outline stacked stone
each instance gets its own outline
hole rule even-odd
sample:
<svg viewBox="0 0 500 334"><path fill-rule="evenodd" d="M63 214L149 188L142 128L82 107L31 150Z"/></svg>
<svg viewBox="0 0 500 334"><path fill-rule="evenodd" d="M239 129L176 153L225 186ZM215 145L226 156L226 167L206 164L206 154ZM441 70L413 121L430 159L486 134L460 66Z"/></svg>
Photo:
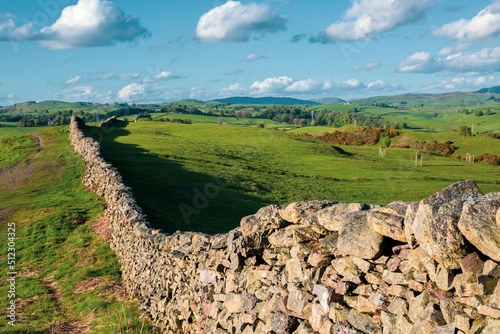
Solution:
<svg viewBox="0 0 500 334"><path fill-rule="evenodd" d="M111 244L122 264L123 278L131 297L137 298L141 314L166 333L277 333L401 333L500 334L500 193L483 194L472 180L458 182L419 202L393 202L386 206L328 201L305 201L282 206L273 204L241 220L240 226L226 234L211 235L189 232L177 232L170 236L152 229L129 189L124 184L118 172L101 157L98 144L83 135L81 122L72 118L71 137L73 144L87 166L84 183L105 199L107 204L105 215L111 223Z"/></svg>

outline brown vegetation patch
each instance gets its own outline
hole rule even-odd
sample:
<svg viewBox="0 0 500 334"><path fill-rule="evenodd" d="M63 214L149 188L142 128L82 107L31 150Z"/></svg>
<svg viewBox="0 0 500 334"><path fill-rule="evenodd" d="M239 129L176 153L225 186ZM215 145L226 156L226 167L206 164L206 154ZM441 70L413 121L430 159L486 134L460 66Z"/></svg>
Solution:
<svg viewBox="0 0 500 334"><path fill-rule="evenodd" d="M64 164L64 160L52 161L37 161L33 162L31 160L24 164L17 164L0 168L0 191L8 191L13 190L30 185L35 182L35 177L45 181L50 180L57 180L60 176L60 169Z"/></svg>
<svg viewBox="0 0 500 334"><path fill-rule="evenodd" d="M75 287L74 292L77 293L81 294L90 291L94 290L100 287L107 282L103 279L99 278L91 278L89 279L81 282Z"/></svg>
<svg viewBox="0 0 500 334"><path fill-rule="evenodd" d="M92 322L94 317L94 313L92 312L77 321L72 322L68 323L64 323L58 320L55 324L48 329L48 333L58 334L62 333L71 334L85 334L90 332L90 326Z"/></svg>
<svg viewBox="0 0 500 334"><path fill-rule="evenodd" d="M354 146L369 145L374 144L378 142L380 138L380 134L387 133L391 139L392 138L398 136L399 132L392 130L380 128L363 127L355 129L351 132L336 131L328 133L324 133L321 135L313 135L306 133L299 134L299 135L310 138L327 142L333 143L339 145L345 145Z"/></svg>
<svg viewBox="0 0 500 334"><path fill-rule="evenodd" d="M476 157L477 162L478 161L482 161L487 164L490 165L495 166L499 166L500 164L500 155L491 154L485 153L482 154Z"/></svg>
<svg viewBox="0 0 500 334"><path fill-rule="evenodd" d="M35 169L35 165L30 162L25 163L27 164L17 164L10 166L0 168L0 191L7 191L12 190L28 185L30 179Z"/></svg>
<svg viewBox="0 0 500 334"><path fill-rule="evenodd" d="M107 240L111 238L111 225L109 219L103 215L101 215L98 220L97 220L92 224L91 231L95 233L98 233L103 239Z"/></svg>
<svg viewBox="0 0 500 334"><path fill-rule="evenodd" d="M413 148L421 150L423 149L429 152L442 154L446 156L449 156L453 154L456 149L456 148L451 141L447 141L443 143L439 143L435 141L425 142L427 141L418 141L414 146L413 144Z"/></svg>

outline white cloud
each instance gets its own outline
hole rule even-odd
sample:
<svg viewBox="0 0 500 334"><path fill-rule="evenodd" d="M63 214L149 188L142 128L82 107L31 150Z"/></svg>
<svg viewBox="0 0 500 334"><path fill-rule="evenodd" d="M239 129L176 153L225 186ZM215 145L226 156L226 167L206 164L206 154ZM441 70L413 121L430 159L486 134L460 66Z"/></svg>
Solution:
<svg viewBox="0 0 500 334"><path fill-rule="evenodd" d="M124 81L133 80L139 78L139 74L135 73L126 74L128 73L121 74L107 73L103 73L105 74L100 74L94 77L92 80L96 81L103 80L113 80Z"/></svg>
<svg viewBox="0 0 500 334"><path fill-rule="evenodd" d="M331 24L327 29L324 37L327 42L344 41L350 41L368 38L372 37L374 33L378 33L388 31L402 25L407 24L420 18L424 15L425 11L434 6L438 0L354 0L353 4L344 15L344 19Z"/></svg>
<svg viewBox="0 0 500 334"><path fill-rule="evenodd" d="M227 72L226 71L226 75L235 75L240 74L246 72L242 69L234 69L236 70L231 70Z"/></svg>
<svg viewBox="0 0 500 334"><path fill-rule="evenodd" d="M439 62L439 58L434 57L430 52L417 52L400 62L397 68L398 72L423 73L431 73L439 71L440 66Z"/></svg>
<svg viewBox="0 0 500 334"><path fill-rule="evenodd" d="M287 92L296 92L298 93L303 92L307 92L316 91L322 88L325 84L313 79L306 79L304 80L297 81L285 88L286 93Z"/></svg>
<svg viewBox="0 0 500 334"><path fill-rule="evenodd" d="M372 82L367 85L355 78L342 81L332 81L331 79L323 80L318 80L310 78L302 80L296 80L286 76L280 77L268 78L262 81L257 81L252 84L249 91L250 94L259 96L268 95L272 96L285 95L296 95L316 97L319 96L333 96L356 95L370 93L376 91L384 91L388 92L402 90L406 87L400 84L393 84L378 80Z"/></svg>
<svg viewBox="0 0 500 334"><path fill-rule="evenodd" d="M367 91L388 91L401 90L405 88L403 85L399 84L391 84L386 82L382 80L377 80L375 81L367 84L366 89L367 87Z"/></svg>
<svg viewBox="0 0 500 334"><path fill-rule="evenodd" d="M15 104L17 99L15 95L12 93L11 93L6 96L0 96L0 105L3 106L7 106Z"/></svg>
<svg viewBox="0 0 500 334"><path fill-rule="evenodd" d="M253 3L243 4L237 1L229 1L222 5L212 9L201 17L198 23L196 31L196 36L198 40L208 42L244 42L249 40L252 34L260 34L276 32L285 29L287 18L276 13L266 4L259 4Z"/></svg>
<svg viewBox="0 0 500 334"><path fill-rule="evenodd" d="M465 53L461 52L449 54L441 49L440 54L448 54L443 57L435 56L428 52L418 52L400 62L397 68L398 72L417 73L433 73L446 71L453 73L460 73L473 72L484 73L500 71L500 47L495 48L486 48L474 53Z"/></svg>
<svg viewBox="0 0 500 334"><path fill-rule="evenodd" d="M282 92L283 90L294 82L293 78L287 76L278 77L268 78L262 81L256 81L251 85L250 90L253 95L262 95L271 94L277 92Z"/></svg>
<svg viewBox="0 0 500 334"><path fill-rule="evenodd" d="M124 101L129 102L144 98L147 91L149 87L147 84L139 83L134 82L134 83L128 85L124 87L119 91L117 95L120 100Z"/></svg>
<svg viewBox="0 0 500 334"><path fill-rule="evenodd" d="M342 81L341 83L336 86L344 87L353 88L359 87L362 85L360 81L357 79L350 79L348 80Z"/></svg>
<svg viewBox="0 0 500 334"><path fill-rule="evenodd" d="M497 37L500 33L500 1L497 0L479 12L476 16L469 20L463 18L459 20L446 24L439 28L435 28L433 32L434 35L439 36L448 37L457 42L470 42L477 41L492 37Z"/></svg>
<svg viewBox="0 0 500 334"><path fill-rule="evenodd" d="M353 71L364 71L373 69L377 68L381 66L381 62L379 60L375 59L373 59L357 65L354 67Z"/></svg>
<svg viewBox="0 0 500 334"><path fill-rule="evenodd" d="M268 57L260 55L257 53L251 53L242 60L246 62L253 61L261 59L267 59Z"/></svg>
<svg viewBox="0 0 500 334"><path fill-rule="evenodd" d="M222 88L217 91L216 94L219 97L226 97L244 95L248 93L248 89L244 87L240 84L239 83L235 83L226 88Z"/></svg>
<svg viewBox="0 0 500 334"><path fill-rule="evenodd" d="M176 79L180 79L183 78L179 75L178 75L173 71L162 71L161 73L152 76L143 80L143 83L150 83L164 81L172 80Z"/></svg>
<svg viewBox="0 0 500 334"><path fill-rule="evenodd" d="M189 98L202 99L206 97L206 92L204 88L197 87L189 88L183 88L164 86L156 86L149 83L139 83L135 82L125 86L118 92L116 96L119 101L127 102L148 103L157 103L161 101L177 100L185 98Z"/></svg>
<svg viewBox="0 0 500 334"><path fill-rule="evenodd" d="M450 80L444 80L440 82L436 82L430 83L422 87L420 87L424 90L433 90L438 89L455 90L473 90L482 88L490 86L497 86L500 80L493 76L480 76L475 78L457 77Z"/></svg>
<svg viewBox="0 0 500 334"><path fill-rule="evenodd" d="M104 46L114 45L118 42L132 42L142 37L146 37L150 34L147 29L140 25L138 18L131 16L125 15L122 10L112 2L101 0L79 0L77 4L64 8L60 16L53 25L42 28L36 32L34 23L30 22L20 27L15 29L10 25L9 32L4 34L0 28L0 40L20 41L23 42L33 41L38 42L40 46L50 49L67 49L87 47Z"/></svg>
<svg viewBox="0 0 500 334"><path fill-rule="evenodd" d="M15 24L13 20L14 17L15 16L9 13L2 14L4 13L0 13L0 37L3 34L7 33L15 29Z"/></svg>
<svg viewBox="0 0 500 334"><path fill-rule="evenodd" d="M83 78L82 76L76 76L76 77L69 79L63 84L68 85L70 85L77 84L81 82Z"/></svg>
<svg viewBox="0 0 500 334"><path fill-rule="evenodd" d="M83 101L105 103L113 102L114 97L111 91L104 92L100 92L98 88L91 86L75 86L77 87L66 88L62 90L55 93L47 94L46 97L48 99L53 99L71 102L79 102Z"/></svg>

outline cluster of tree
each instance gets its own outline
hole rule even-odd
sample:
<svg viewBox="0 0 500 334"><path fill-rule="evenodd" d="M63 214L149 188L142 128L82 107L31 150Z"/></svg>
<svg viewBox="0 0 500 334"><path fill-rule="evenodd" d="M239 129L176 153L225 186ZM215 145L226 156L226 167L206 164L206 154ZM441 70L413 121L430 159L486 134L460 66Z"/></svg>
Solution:
<svg viewBox="0 0 500 334"><path fill-rule="evenodd" d="M392 138L398 136L399 132L395 130L386 129L382 128L363 127L361 128L357 128L350 132L346 132L336 131L319 135L314 135L305 133L299 135L306 137L327 142L333 143L339 145L344 145L355 146L375 144L382 138L387 137Z"/></svg>
<svg viewBox="0 0 500 334"><path fill-rule="evenodd" d="M16 115L4 114L0 115L0 122L16 122L18 127L32 127L45 126L50 124L55 125L60 125L69 124L72 111L60 111L47 115Z"/></svg>
<svg viewBox="0 0 500 334"><path fill-rule="evenodd" d="M490 132L485 135L487 135L495 139L500 139L500 134L491 132Z"/></svg>
<svg viewBox="0 0 500 334"><path fill-rule="evenodd" d="M472 136L472 131L471 127L465 126L460 126L458 129L458 133L463 136L464 139L467 136Z"/></svg>
<svg viewBox="0 0 500 334"><path fill-rule="evenodd" d="M339 112L335 112L324 110L316 110L314 113L314 124L317 125L339 127L349 124L354 124L362 126L366 126L377 127L384 126L388 127L390 124L382 119L381 115L373 116L367 116L360 113L359 109L355 108L348 111ZM312 121L311 112L305 108L294 106L273 105L269 107L257 116L259 118L264 118L288 124L292 124L298 126L306 126L311 125Z"/></svg>
<svg viewBox="0 0 500 334"><path fill-rule="evenodd" d="M165 122L169 122L185 124L192 124L192 121L188 119L183 119L175 118L171 119L169 118L158 118L160 119L155 119L155 121Z"/></svg>
<svg viewBox="0 0 500 334"><path fill-rule="evenodd" d="M165 106L160 109L160 112L165 113L189 114L199 115L203 115L204 114L202 111L195 107L190 107L183 105L171 105L169 106Z"/></svg>
<svg viewBox="0 0 500 334"><path fill-rule="evenodd" d="M478 117L485 116L489 116L493 114L493 111L489 108L485 109L484 111L475 109L471 111L465 108L463 108L459 110L458 109L457 113L462 114L468 115L472 114L474 116Z"/></svg>
<svg viewBox="0 0 500 334"><path fill-rule="evenodd" d="M500 155L490 154L484 153L474 158L478 161L482 161L487 164L490 165L495 166L499 166L500 164Z"/></svg>
<svg viewBox="0 0 500 334"><path fill-rule="evenodd" d="M413 145L413 148L420 150L424 150L428 152L441 154L446 156L450 156L451 155L455 152L456 148L451 141L447 141L443 143L439 143L435 141L425 142L427 141L416 141L418 142Z"/></svg>
<svg viewBox="0 0 500 334"><path fill-rule="evenodd" d="M150 114L148 113L140 113L140 114L136 116L136 121L152 121L152 118Z"/></svg>

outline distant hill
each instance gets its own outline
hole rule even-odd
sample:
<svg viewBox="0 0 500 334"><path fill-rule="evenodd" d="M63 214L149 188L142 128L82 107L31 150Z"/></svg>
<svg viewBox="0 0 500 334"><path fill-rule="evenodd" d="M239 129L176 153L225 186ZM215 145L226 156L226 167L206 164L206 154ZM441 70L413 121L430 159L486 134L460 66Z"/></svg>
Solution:
<svg viewBox="0 0 500 334"><path fill-rule="evenodd" d="M489 93L500 94L500 86L495 86L497 87L484 88L474 92L475 93L481 93L479 94Z"/></svg>
<svg viewBox="0 0 500 334"><path fill-rule="evenodd" d="M346 101L342 99L334 97L330 98L326 98L312 99L312 101L317 102L321 104L334 104L345 103Z"/></svg>
<svg viewBox="0 0 500 334"><path fill-rule="evenodd" d="M49 100L50 101L42 101L40 102L30 101L19 103L13 105L0 108L0 111L13 113L16 114L21 114L41 112L47 110L49 113L54 111L65 110L92 110L96 108L96 107L101 105L88 102L65 102Z"/></svg>
<svg viewBox="0 0 500 334"><path fill-rule="evenodd" d="M497 95L491 92L492 95L477 94L477 92L448 92L450 93L432 94L411 94L406 94L387 96L379 96L367 98L356 99L352 102L371 105L369 104L384 103L393 106L414 108L419 107L432 107L437 108L458 107L463 106L465 107L483 104L492 100L490 96ZM498 96L494 96L495 100Z"/></svg>
<svg viewBox="0 0 500 334"><path fill-rule="evenodd" d="M321 103L309 100L302 100L293 98L285 97L263 97L259 98L247 97L228 97L230 98L219 99L215 99L214 101L226 103L228 102L232 104L261 104L282 105L321 105Z"/></svg>

